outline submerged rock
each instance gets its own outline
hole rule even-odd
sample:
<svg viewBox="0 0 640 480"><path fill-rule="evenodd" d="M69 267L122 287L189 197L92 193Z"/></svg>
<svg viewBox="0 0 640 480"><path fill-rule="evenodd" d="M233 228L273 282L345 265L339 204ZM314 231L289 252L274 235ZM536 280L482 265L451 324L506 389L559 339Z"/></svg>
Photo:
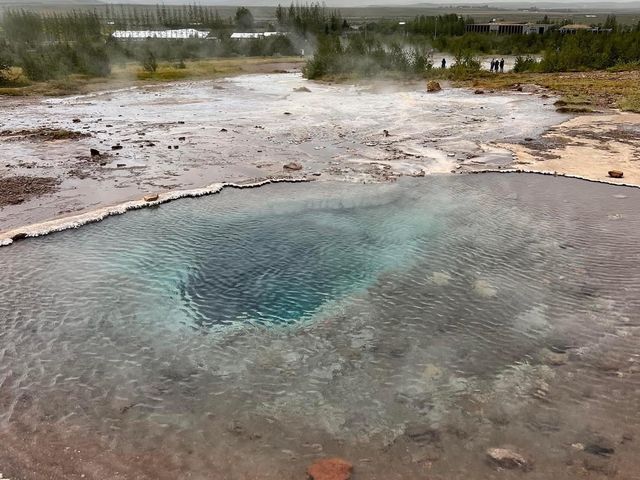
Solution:
<svg viewBox="0 0 640 480"><path fill-rule="evenodd" d="M584 447L584 451L593 455L607 457L615 453L615 447L614 443L610 440L606 438L600 436L596 436L589 441L585 443Z"/></svg>
<svg viewBox="0 0 640 480"><path fill-rule="evenodd" d="M431 283L432 283L438 286L443 286L448 285L451 279L451 277L448 273L444 272L435 272L431 275L430 279Z"/></svg>
<svg viewBox="0 0 640 480"><path fill-rule="evenodd" d="M293 88L294 92L308 93L312 91L306 87L302 86L303 87Z"/></svg>
<svg viewBox="0 0 640 480"><path fill-rule="evenodd" d="M512 450L505 448L491 448L486 451L489 460L492 464L500 468L528 470L531 468L531 463L522 455Z"/></svg>
<svg viewBox="0 0 640 480"><path fill-rule="evenodd" d="M427 92L438 92L442 90L442 88L438 81L429 81L427 85Z"/></svg>
<svg viewBox="0 0 640 480"><path fill-rule="evenodd" d="M439 431L435 430L431 426L422 424L409 424L405 429L404 434L410 439L415 442L422 443L436 443L440 442L440 435Z"/></svg>
<svg viewBox="0 0 640 480"><path fill-rule="evenodd" d="M329 458L316 461L307 469L307 474L311 480L350 480L353 469L352 464L340 458Z"/></svg>
<svg viewBox="0 0 640 480"><path fill-rule="evenodd" d="M497 289L496 289L490 284L484 280L475 280L473 287L473 292L477 295L484 298L490 298L495 297L497 293Z"/></svg>

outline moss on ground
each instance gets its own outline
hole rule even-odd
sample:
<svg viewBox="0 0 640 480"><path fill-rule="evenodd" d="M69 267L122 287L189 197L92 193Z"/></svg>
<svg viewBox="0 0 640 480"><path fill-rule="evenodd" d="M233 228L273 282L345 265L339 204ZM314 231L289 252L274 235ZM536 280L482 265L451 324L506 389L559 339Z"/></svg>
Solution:
<svg viewBox="0 0 640 480"><path fill-rule="evenodd" d="M513 89L520 85L529 84L537 85L548 89L555 94L560 96L562 104L557 107L576 113L585 113L597 108L619 108L625 111L640 112L640 70L631 71L604 71L557 73L529 73L481 74L473 80L459 83L477 88L500 90Z"/></svg>
<svg viewBox="0 0 640 480"><path fill-rule="evenodd" d="M156 72L145 72L138 63L131 63L115 66L110 76L106 78L89 78L79 75L73 75L63 79L44 82L30 82L18 71L15 75L15 81L12 85L0 88L0 95L9 96L56 96L85 93L93 91L120 88L133 85L142 85L153 82L167 82L194 79L213 79L247 73L277 73L283 71L283 66L303 66L304 59L297 57L239 57L235 58L225 58L207 59L185 62L185 68L178 68L176 65L161 63Z"/></svg>

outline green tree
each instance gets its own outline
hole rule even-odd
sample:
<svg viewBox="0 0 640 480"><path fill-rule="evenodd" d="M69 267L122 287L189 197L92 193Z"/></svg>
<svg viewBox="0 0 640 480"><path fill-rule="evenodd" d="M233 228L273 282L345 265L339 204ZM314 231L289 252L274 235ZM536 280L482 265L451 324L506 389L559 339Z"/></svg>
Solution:
<svg viewBox="0 0 640 480"><path fill-rule="evenodd" d="M244 30L249 30L253 29L254 25L254 18L252 14L248 8L244 7L240 7L236 10L235 17L235 22L238 27Z"/></svg>
<svg viewBox="0 0 640 480"><path fill-rule="evenodd" d="M153 52L149 49L147 49L141 63L144 70L148 72L152 73L157 71L158 65L156 58Z"/></svg>

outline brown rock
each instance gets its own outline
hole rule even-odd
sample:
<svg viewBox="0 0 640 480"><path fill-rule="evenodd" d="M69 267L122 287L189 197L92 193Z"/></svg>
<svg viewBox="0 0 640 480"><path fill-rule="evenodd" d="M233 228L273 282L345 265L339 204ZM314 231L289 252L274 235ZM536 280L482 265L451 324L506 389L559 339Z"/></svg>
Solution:
<svg viewBox="0 0 640 480"><path fill-rule="evenodd" d="M153 194L145 195L144 197L144 201L146 202L150 202L157 201L159 197L160 196L156 193L157 194Z"/></svg>
<svg viewBox="0 0 640 480"><path fill-rule="evenodd" d="M427 92L438 92L442 90L441 85L436 81L429 81L427 85Z"/></svg>
<svg viewBox="0 0 640 480"><path fill-rule="evenodd" d="M492 464L498 467L506 469L514 469L529 470L531 466L530 462L522 455L512 450L505 448L489 448L486 453L489 459Z"/></svg>
<svg viewBox="0 0 640 480"><path fill-rule="evenodd" d="M616 178L623 178L623 172L618 170L612 170L608 172L609 177Z"/></svg>
<svg viewBox="0 0 640 480"><path fill-rule="evenodd" d="M287 164L286 164L282 167L286 170L290 170L297 171L302 170L302 168L303 168L301 164L297 162L292 162Z"/></svg>
<svg viewBox="0 0 640 480"><path fill-rule="evenodd" d="M307 472L308 475L311 480L350 480L353 469L352 464L340 458L327 458L318 460L308 467Z"/></svg>

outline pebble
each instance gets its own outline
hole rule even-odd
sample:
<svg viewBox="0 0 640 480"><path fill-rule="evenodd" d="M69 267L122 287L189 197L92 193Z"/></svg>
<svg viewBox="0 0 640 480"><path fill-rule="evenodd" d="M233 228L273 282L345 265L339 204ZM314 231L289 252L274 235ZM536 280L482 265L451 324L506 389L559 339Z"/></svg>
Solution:
<svg viewBox="0 0 640 480"><path fill-rule="evenodd" d="M311 480L350 480L353 469L352 464L343 459L335 457L337 458L327 458L318 460L308 467L307 472L308 475Z"/></svg>
<svg viewBox="0 0 640 480"><path fill-rule="evenodd" d="M531 463L522 455L512 450L505 448L489 448L486 453L489 459L496 467L507 469L516 469L527 470L531 468Z"/></svg>

